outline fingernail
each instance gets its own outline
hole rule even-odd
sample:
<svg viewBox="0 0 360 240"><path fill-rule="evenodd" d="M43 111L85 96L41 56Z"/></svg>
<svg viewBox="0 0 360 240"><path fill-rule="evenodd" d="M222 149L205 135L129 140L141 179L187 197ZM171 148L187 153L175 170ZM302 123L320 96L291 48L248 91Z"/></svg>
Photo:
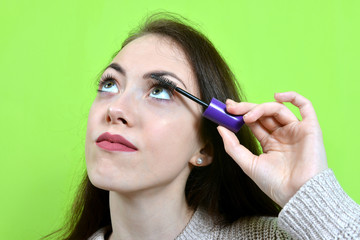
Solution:
<svg viewBox="0 0 360 240"><path fill-rule="evenodd" d="M236 102L230 99L227 99L226 101L226 105L229 106L233 106L235 103Z"/></svg>
<svg viewBox="0 0 360 240"><path fill-rule="evenodd" d="M243 118L244 120L250 117L251 116L251 112L246 113L244 116L243 114Z"/></svg>

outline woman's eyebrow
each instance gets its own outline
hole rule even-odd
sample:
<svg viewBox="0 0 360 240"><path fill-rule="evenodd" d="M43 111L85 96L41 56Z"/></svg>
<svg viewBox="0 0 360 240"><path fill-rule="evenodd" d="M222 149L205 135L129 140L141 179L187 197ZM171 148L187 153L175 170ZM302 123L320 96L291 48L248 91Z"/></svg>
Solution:
<svg viewBox="0 0 360 240"><path fill-rule="evenodd" d="M175 74L171 72L165 71L154 71L147 73L143 75L144 80L145 79L150 79L152 74L159 76L170 76L174 78L180 82L185 88L186 90L187 88L184 82ZM115 70L119 73L125 76L126 76L126 73L124 69L117 63L112 63L105 69L111 68Z"/></svg>
<svg viewBox="0 0 360 240"><path fill-rule="evenodd" d="M186 90L187 88L184 82L175 74L171 72L165 71L153 71L148 73L147 73L143 75L143 78L146 79L151 78L151 75L161 76L165 76L167 75L172 77L179 81L185 88Z"/></svg>
<svg viewBox="0 0 360 240"><path fill-rule="evenodd" d="M115 63L111 63L106 69L111 68L115 70L119 73L125 76L126 76L126 72L125 71L119 64Z"/></svg>

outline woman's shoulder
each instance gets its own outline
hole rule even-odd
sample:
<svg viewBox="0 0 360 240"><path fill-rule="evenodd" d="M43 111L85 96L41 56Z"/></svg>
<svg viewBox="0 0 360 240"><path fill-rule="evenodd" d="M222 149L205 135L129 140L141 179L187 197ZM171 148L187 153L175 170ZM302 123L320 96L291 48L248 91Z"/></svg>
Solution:
<svg viewBox="0 0 360 240"><path fill-rule="evenodd" d="M241 218L230 225L223 225L219 224L205 211L201 209L198 209L183 232L176 239L291 239L286 233L278 228L277 223L277 218L275 217L258 216L246 217Z"/></svg>
<svg viewBox="0 0 360 240"><path fill-rule="evenodd" d="M292 239L287 233L278 227L278 218L269 216L250 216L248 217L243 217L239 219L233 223L231 225L219 228L221 235L226 237L229 239L288 239Z"/></svg>
<svg viewBox="0 0 360 240"><path fill-rule="evenodd" d="M231 236L237 236L241 233L241 236L247 236L243 239L292 239L287 233L278 227L278 218L269 216L251 216L249 217L243 217L239 219L231 225L227 227L228 229L227 231L232 233ZM223 231L227 229L225 228Z"/></svg>
<svg viewBox="0 0 360 240"><path fill-rule="evenodd" d="M241 218L233 223L229 225L224 226L217 224L215 220L208 215L208 213L203 210L199 209L194 214L191 220L183 231L176 239L180 240L184 239L291 239L287 234L278 228L277 223L277 218L275 217L258 216L246 217ZM88 240L106 240L106 235L111 231L109 227L104 227L95 232Z"/></svg>

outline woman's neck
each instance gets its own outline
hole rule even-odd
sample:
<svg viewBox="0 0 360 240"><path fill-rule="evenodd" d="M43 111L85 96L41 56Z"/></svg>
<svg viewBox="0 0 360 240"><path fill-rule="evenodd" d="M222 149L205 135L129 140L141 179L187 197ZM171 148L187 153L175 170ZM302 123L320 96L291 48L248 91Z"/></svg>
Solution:
<svg viewBox="0 0 360 240"><path fill-rule="evenodd" d="M116 192L110 192L110 207L112 226L113 231L109 240L130 239L173 239L180 234L190 220L193 213L193 211L188 208L184 193L180 191L171 192L163 191L156 191L156 193L152 191L146 193L144 192L129 195L120 194Z"/></svg>

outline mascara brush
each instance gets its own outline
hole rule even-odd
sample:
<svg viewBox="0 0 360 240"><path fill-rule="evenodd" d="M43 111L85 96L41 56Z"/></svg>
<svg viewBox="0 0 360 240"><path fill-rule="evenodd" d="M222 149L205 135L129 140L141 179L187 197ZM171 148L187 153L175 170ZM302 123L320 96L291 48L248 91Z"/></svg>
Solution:
<svg viewBox="0 0 360 240"><path fill-rule="evenodd" d="M235 133L239 131L244 124L243 116L237 116L230 114L226 111L226 105L220 101L215 98L212 98L211 102L208 104L186 91L181 88L177 87L177 85L163 76L152 74L150 77L158 81L163 85L167 86L171 91L176 91L186 97L198 103L206 108L202 115L206 118L220 125L225 127Z"/></svg>

